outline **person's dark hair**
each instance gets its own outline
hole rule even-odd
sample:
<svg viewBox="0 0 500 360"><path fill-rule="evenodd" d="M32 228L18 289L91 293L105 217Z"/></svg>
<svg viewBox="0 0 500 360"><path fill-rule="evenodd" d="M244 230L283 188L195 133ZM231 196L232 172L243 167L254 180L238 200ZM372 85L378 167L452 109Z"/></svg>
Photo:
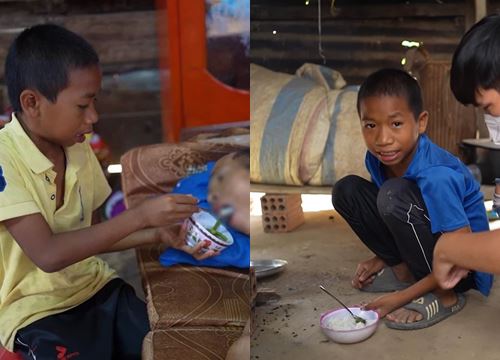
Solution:
<svg viewBox="0 0 500 360"><path fill-rule="evenodd" d="M420 86L414 78L404 71L396 69L386 68L388 69L382 69L373 73L366 78L359 89L357 101L357 106L358 114L360 114L360 104L365 98L375 96L395 96L405 98L416 121L423 110L423 103Z"/></svg>
<svg viewBox="0 0 500 360"><path fill-rule="evenodd" d="M68 86L70 71L88 67L99 64L99 59L97 53L89 43L78 35L62 27L52 24L35 25L26 29L18 35L10 47L7 56L5 64L5 77L10 101L14 111L21 112L20 95L25 89L32 89L38 91L51 102L55 103L59 92Z"/></svg>
<svg viewBox="0 0 500 360"><path fill-rule="evenodd" d="M249 170L250 168L250 150L248 149L243 149L234 153L233 158L234 160L238 161L239 165L240 165L244 168Z"/></svg>
<svg viewBox="0 0 500 360"><path fill-rule="evenodd" d="M500 91L500 15L492 15L484 18L469 29L461 40L454 54L451 67L450 82L451 89L457 100L465 105L470 104L477 105L475 97L476 93L479 88L486 89L495 89Z"/></svg>

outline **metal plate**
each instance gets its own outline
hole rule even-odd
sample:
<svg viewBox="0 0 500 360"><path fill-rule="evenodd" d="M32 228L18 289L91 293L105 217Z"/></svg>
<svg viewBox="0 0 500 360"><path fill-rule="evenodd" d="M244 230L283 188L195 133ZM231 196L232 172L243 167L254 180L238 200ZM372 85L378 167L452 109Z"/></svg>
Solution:
<svg viewBox="0 0 500 360"><path fill-rule="evenodd" d="M257 279L270 276L281 272L286 268L287 262L286 260L278 259L270 259L266 260L250 260L250 267L254 268Z"/></svg>

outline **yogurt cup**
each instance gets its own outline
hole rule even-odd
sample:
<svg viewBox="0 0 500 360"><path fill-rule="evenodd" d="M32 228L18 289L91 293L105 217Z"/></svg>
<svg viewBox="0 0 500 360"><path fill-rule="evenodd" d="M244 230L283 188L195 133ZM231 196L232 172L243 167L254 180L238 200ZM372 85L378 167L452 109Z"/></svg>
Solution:
<svg viewBox="0 0 500 360"><path fill-rule="evenodd" d="M204 241L209 242L208 246L201 249L202 254L209 250L218 251L222 251L234 243L233 237L222 223L216 230L226 238L224 239L216 236L208 231L216 223L217 219L209 213L205 211L202 211L195 213L185 221L186 231L186 243L192 247L196 246L199 242Z"/></svg>

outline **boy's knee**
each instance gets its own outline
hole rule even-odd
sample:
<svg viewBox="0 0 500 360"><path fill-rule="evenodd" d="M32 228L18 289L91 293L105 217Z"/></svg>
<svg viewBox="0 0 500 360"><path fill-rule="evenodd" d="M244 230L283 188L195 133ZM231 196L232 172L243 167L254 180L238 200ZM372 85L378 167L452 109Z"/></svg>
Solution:
<svg viewBox="0 0 500 360"><path fill-rule="evenodd" d="M355 194L359 191L361 183L366 180L356 175L349 175L337 181L334 186L332 192L332 203L335 208L340 207L344 204L348 204Z"/></svg>
<svg viewBox="0 0 500 360"><path fill-rule="evenodd" d="M390 214L394 214L399 205L408 201L406 200L411 198L407 195L419 190L414 182L401 178L394 178L386 181L383 184L380 188L377 198L377 206L379 213L382 217L386 216Z"/></svg>

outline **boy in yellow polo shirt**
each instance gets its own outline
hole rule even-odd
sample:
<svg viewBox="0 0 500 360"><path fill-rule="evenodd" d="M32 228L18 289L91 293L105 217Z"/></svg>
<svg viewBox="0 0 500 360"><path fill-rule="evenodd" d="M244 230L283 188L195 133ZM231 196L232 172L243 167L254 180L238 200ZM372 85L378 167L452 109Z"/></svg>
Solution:
<svg viewBox="0 0 500 360"><path fill-rule="evenodd" d="M116 276L106 263L94 256L100 253L125 249L161 240L200 257L199 247L191 249L180 243L176 236L170 237L166 227L178 223L198 210L196 198L184 195L165 195L145 201L141 206L127 211L106 222L96 224L92 221L95 210L104 202L111 190L85 137L97 120L95 103L101 80L98 57L93 48L81 37L59 26L46 24L26 29L14 41L8 52L5 71L9 97L15 112L10 123L0 130L0 342L9 350L14 350L29 359L64 359L74 357L81 359L140 359L142 341L149 328L145 305L135 294L132 288Z"/></svg>

